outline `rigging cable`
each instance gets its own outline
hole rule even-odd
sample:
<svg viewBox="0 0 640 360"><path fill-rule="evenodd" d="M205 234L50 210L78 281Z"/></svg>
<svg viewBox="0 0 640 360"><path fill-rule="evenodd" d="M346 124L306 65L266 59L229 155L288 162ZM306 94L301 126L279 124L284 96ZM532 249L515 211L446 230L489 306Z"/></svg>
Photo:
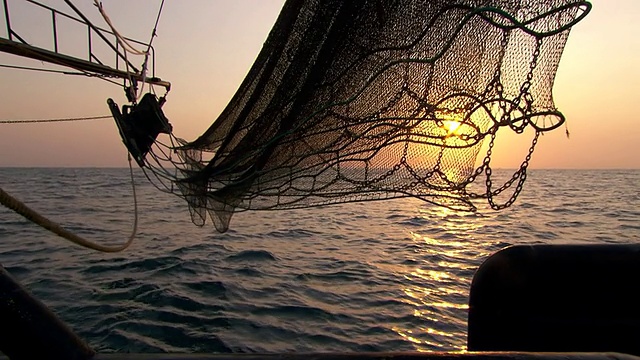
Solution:
<svg viewBox="0 0 640 360"><path fill-rule="evenodd" d="M130 246L137 233L138 215L138 211L136 191L133 170L131 162L131 157L129 154L129 166L132 183L133 194L134 198L134 221L132 233L124 244L116 246L108 246L95 243L71 232L67 230L58 224L41 215L36 211L30 208L19 200L13 197L0 188L0 203L6 207L14 211L34 223L76 244L90 249L108 253L113 253L122 251Z"/></svg>
<svg viewBox="0 0 640 360"><path fill-rule="evenodd" d="M63 74L68 75L80 75L91 76L86 73L64 71L62 70L58 70L41 68L29 67L12 65L4 64L0 64L0 67L13 69L28 70L46 72Z"/></svg>
<svg viewBox="0 0 640 360"><path fill-rule="evenodd" d="M156 32L162 12L164 4L164 0L162 0L160 5L154 26L151 35L150 39L148 43L144 61L142 65L142 70L143 82L141 88L141 95L143 92L147 70L148 62L148 58L152 47L152 43L155 37L157 37L157 32ZM165 97L169 90L169 89L166 90ZM154 73L155 71L155 63L154 65ZM153 88L151 85L150 87L152 90Z"/></svg>
<svg viewBox="0 0 640 360"><path fill-rule="evenodd" d="M62 66L68 67L79 71L78 73L70 72L59 70L39 68L31 67L19 66L4 64L0 64L0 67L17 69L24 70L39 71L43 72L60 73L66 75L83 75L88 77L97 78L119 86L121 85L114 81L107 78L107 75L103 75L91 72L84 70L65 62L64 60L53 58L55 57L39 54L42 58L49 62L57 65ZM24 49L25 52L30 53L35 53L28 49Z"/></svg>
<svg viewBox="0 0 640 360"><path fill-rule="evenodd" d="M163 8L164 4L164 0L162 0L159 9L156 19L154 27L152 31L151 37L147 47L147 54L148 54L151 48L153 40L157 35L156 31Z"/></svg>
<svg viewBox="0 0 640 360"><path fill-rule="evenodd" d="M120 86L121 85L112 80L108 79L101 75L92 73L79 69L77 69L69 65L65 65L59 62L54 62L58 65L72 67L80 72L74 72L59 70L41 68L20 66L4 64L0 64L0 67L7 68L23 70L38 71L42 72L55 73L67 75L85 75L83 76L98 78L116 85Z"/></svg>
<svg viewBox="0 0 640 360"><path fill-rule="evenodd" d="M84 121L98 120L105 119L110 119L113 117L110 115L106 115L104 116L85 117L71 118L67 118L45 119L41 119L19 120L0 120L0 124L12 124L33 123L40 123L61 122Z"/></svg>

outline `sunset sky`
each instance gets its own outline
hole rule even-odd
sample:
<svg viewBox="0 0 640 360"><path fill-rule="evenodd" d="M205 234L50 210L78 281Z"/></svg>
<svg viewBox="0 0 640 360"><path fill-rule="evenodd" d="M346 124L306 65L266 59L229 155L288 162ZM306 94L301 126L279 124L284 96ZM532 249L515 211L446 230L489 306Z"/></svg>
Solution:
<svg viewBox="0 0 640 360"><path fill-rule="evenodd" d="M593 9L589 16L572 30L556 78L554 96L556 107L566 115L571 136L568 140L562 128L543 136L531 162L532 168L640 168L640 116L637 111L640 100L640 29L637 24L640 14L640 0L592 0ZM175 135L191 141L210 125L234 93L256 57L283 4L284 0L166 0L154 45L156 52L156 75L173 83L164 110L173 125ZM0 166L62 166L127 167L126 152L113 121L108 119L85 122L45 124L0 124ZM56 118L109 115L105 99L112 97L120 106L126 102L121 87L93 78L0 68L0 120ZM160 1L103 0L104 7L118 30L126 36L148 42ZM20 0L8 0L13 28L16 32L36 45L51 48L51 15ZM531 137L506 136L500 140L493 162L495 167L512 168L520 165ZM86 53L86 29L67 21L59 20L60 49L79 56ZM106 28L91 0L74 0L75 4L97 24ZM43 67L42 63L0 53L0 64ZM60 0L42 1L68 13L74 13ZM7 38L6 23L0 18L0 37ZM46 65L50 70L62 68Z"/></svg>

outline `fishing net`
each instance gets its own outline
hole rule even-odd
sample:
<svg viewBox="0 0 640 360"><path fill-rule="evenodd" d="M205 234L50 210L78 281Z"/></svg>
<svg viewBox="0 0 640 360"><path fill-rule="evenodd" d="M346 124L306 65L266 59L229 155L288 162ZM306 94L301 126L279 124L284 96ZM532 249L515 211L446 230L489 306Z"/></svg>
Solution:
<svg viewBox="0 0 640 360"><path fill-rule="evenodd" d="M178 154L175 190L188 201L194 223L202 225L209 216L219 231L227 230L233 213L244 210L286 209L410 196L454 209L475 210L474 199L484 197L495 210L510 206L522 189L527 169L540 133L562 126L565 117L555 108L551 92L555 74L570 28L587 14L591 5L584 1L558 0L400 0L394 1L288 0L257 59L232 100L207 131L193 142L176 144L172 149ZM533 128L530 148L520 167L501 185L493 185L491 159L497 132L501 127L520 133ZM483 178L483 191L470 191L470 183ZM497 202L496 197L504 192L507 200Z"/></svg>

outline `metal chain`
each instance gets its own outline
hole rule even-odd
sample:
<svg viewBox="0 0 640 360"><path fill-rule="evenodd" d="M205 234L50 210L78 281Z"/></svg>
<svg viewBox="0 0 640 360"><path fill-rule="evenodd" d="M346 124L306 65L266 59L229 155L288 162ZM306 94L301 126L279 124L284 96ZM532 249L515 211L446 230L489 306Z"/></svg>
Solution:
<svg viewBox="0 0 640 360"><path fill-rule="evenodd" d="M525 159L518 170L513 175L511 179L504 184L498 189L492 192L488 186L487 190L487 199L492 209L497 210L505 209L513 204L521 192L527 177L527 173L526 172L539 138L540 132L537 132L533 139L532 144ZM497 204L493 198L512 186L517 178L518 182L514 191L508 200L502 204ZM489 179L487 184L490 184Z"/></svg>

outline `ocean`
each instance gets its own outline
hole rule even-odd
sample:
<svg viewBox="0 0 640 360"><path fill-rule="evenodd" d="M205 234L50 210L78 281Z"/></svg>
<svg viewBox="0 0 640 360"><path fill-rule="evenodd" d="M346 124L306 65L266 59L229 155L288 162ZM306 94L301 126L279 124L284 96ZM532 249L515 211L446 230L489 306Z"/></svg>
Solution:
<svg viewBox="0 0 640 360"><path fill-rule="evenodd" d="M465 350L469 287L475 270L491 254L512 244L613 243L640 243L640 170L530 170L522 194L512 207L496 212L480 204L478 213L456 212L411 198L347 204L298 210L245 212L234 215L229 232L219 234L211 224L199 227L192 224L185 201L157 190L137 171L136 175L139 211L138 235L129 249L117 254L105 254L81 248L34 225L4 207L0 207L0 264L99 352L248 352L331 351L428 351ZM124 242L130 234L134 216L129 169L0 168L0 187L65 227L96 242L115 244Z"/></svg>

